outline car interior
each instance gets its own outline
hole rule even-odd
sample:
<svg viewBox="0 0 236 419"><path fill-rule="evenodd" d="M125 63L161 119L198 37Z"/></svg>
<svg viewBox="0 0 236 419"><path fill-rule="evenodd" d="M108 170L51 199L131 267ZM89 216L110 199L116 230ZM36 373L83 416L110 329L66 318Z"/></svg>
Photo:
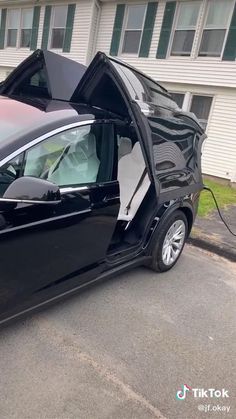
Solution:
<svg viewBox="0 0 236 419"><path fill-rule="evenodd" d="M140 144L137 138L134 128L129 128L126 126L117 126L117 133L118 159L117 178L119 182L120 190L120 208L116 228L114 232L108 254L114 254L120 258L120 251L129 252L140 243L150 218L150 213L154 212L155 202L155 194L147 173L145 163Z"/></svg>

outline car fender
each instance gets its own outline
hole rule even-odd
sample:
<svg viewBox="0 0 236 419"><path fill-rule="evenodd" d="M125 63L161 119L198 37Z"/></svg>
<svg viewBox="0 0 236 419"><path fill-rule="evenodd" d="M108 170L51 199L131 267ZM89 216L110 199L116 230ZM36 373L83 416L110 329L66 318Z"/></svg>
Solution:
<svg viewBox="0 0 236 419"><path fill-rule="evenodd" d="M146 254L150 255L155 247L159 232L162 227L166 222L170 215L177 210L181 210L187 215L188 223L190 220L189 230L188 234L190 233L191 229L194 219L194 212L193 207L190 202L186 198L186 200L176 200L172 203L167 203L161 206L153 220L153 223L151 229L152 230L148 242L146 246Z"/></svg>

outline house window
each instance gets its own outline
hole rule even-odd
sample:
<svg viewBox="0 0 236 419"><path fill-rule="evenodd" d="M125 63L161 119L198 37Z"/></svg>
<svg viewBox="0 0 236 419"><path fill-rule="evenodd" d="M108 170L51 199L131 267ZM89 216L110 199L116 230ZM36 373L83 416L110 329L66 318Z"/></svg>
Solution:
<svg viewBox="0 0 236 419"><path fill-rule="evenodd" d="M171 50L171 55L180 56L190 56L192 49L199 13L201 2L199 1L191 1L187 2L180 2L177 9L176 19L176 23L174 27L174 32L172 45Z"/></svg>
<svg viewBox="0 0 236 419"><path fill-rule="evenodd" d="M203 128L206 129L209 116L212 104L213 97L207 96L194 95L193 94L190 108L190 112L192 112L196 115L200 122Z"/></svg>
<svg viewBox="0 0 236 419"><path fill-rule="evenodd" d="M10 9L12 10L8 10L7 21L7 47L16 47L17 45L17 41L20 24L20 9Z"/></svg>
<svg viewBox="0 0 236 419"><path fill-rule="evenodd" d="M140 46L143 29L146 11L146 5L131 5L127 7L127 12L125 26L123 42L122 49L122 53L134 54L138 54Z"/></svg>
<svg viewBox="0 0 236 419"><path fill-rule="evenodd" d="M68 10L68 6L61 5L63 6L55 6L53 10L52 20L51 33L51 49L62 49L63 47L66 29L67 14Z"/></svg>
<svg viewBox="0 0 236 419"><path fill-rule="evenodd" d="M25 48L29 48L30 46L31 37L32 33L33 17L33 10L31 9L22 9L21 24L21 32L20 47Z"/></svg>
<svg viewBox="0 0 236 419"><path fill-rule="evenodd" d="M184 100L185 94L172 92L171 95L173 99L177 104L180 107L178 108L182 108Z"/></svg>
<svg viewBox="0 0 236 419"><path fill-rule="evenodd" d="M9 47L17 47L28 48L30 47L30 43L32 31L33 17L33 9L28 8L26 9L9 9L7 13L7 37L6 46Z"/></svg>
<svg viewBox="0 0 236 419"><path fill-rule="evenodd" d="M220 57L222 52L227 29L229 27L231 14L232 14L232 6L233 2L230 0L209 0L207 10L206 17L206 21L202 36L199 52L199 56Z"/></svg>

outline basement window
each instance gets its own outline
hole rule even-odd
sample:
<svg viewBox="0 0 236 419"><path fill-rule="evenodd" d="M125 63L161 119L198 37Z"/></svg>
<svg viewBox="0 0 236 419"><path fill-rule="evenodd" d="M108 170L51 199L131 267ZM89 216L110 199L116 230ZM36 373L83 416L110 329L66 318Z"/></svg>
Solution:
<svg viewBox="0 0 236 419"><path fill-rule="evenodd" d="M209 117L211 109L213 98L209 96L206 96L194 95L193 94L190 108L190 112L192 112L196 115L204 130L206 130Z"/></svg>

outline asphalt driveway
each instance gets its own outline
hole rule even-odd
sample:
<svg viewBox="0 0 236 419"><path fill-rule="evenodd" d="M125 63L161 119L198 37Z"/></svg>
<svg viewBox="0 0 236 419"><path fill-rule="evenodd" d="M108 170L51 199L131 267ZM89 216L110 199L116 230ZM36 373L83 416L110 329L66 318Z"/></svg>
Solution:
<svg viewBox="0 0 236 419"><path fill-rule="evenodd" d="M158 275L142 267L89 289L70 299L0 330L0 419L73 419L127 419L166 418L174 419L221 418L236 418L236 268L230 263L196 249L187 247L178 265L169 273ZM229 397L221 398L194 398L192 392L188 392L185 400L176 400L176 392L185 384L193 388L226 390ZM204 412L199 410L212 409L218 405L218 411ZM230 407L229 413L221 410L223 406Z"/></svg>

